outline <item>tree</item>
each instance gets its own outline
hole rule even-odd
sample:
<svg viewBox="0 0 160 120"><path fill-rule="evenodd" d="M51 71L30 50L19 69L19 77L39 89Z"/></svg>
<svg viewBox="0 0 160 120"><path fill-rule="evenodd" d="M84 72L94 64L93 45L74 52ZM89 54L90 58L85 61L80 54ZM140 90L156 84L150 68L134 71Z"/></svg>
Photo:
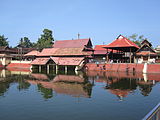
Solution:
<svg viewBox="0 0 160 120"><path fill-rule="evenodd" d="M148 38L144 38L144 35L137 36L139 35L137 34L133 34L127 38L129 39L139 46L140 47L141 46L141 42L146 39Z"/></svg>
<svg viewBox="0 0 160 120"><path fill-rule="evenodd" d="M33 47L33 43L30 41L28 37L25 37L21 38L18 45L16 46L18 47L21 46L19 47L29 48Z"/></svg>
<svg viewBox="0 0 160 120"><path fill-rule="evenodd" d="M43 33L39 39L38 40L36 44L36 48L37 47L40 49L52 47L54 39L52 35L52 31L48 29L44 29L43 32Z"/></svg>
<svg viewBox="0 0 160 120"><path fill-rule="evenodd" d="M9 44L7 40L9 38L5 38L4 35L0 35L0 46L9 46Z"/></svg>

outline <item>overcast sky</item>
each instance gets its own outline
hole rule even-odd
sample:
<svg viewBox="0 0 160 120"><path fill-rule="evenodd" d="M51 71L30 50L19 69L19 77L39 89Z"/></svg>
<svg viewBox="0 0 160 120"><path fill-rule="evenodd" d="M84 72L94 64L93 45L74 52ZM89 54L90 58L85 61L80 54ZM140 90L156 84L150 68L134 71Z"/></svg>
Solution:
<svg viewBox="0 0 160 120"><path fill-rule="evenodd" d="M91 38L94 45L103 43L107 44L113 41L120 34L127 36L131 35L134 33L141 35L143 35L147 38L152 42L154 46L160 45L160 0L0 0L0 35L4 35L8 38L10 45L14 46L17 44L21 37L28 37L32 42L36 42L44 28L52 29L55 40L63 40L76 39L79 31L80 34L80 38Z"/></svg>

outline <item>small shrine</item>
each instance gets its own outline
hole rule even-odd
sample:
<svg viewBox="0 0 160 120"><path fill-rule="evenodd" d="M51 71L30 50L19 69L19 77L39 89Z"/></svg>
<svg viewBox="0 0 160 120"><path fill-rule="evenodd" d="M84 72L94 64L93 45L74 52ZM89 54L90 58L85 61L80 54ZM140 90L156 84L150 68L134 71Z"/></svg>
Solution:
<svg viewBox="0 0 160 120"><path fill-rule="evenodd" d="M146 38L145 40L141 42L141 47L137 50L136 55L136 63L155 63L158 56L156 52L152 47L152 45Z"/></svg>

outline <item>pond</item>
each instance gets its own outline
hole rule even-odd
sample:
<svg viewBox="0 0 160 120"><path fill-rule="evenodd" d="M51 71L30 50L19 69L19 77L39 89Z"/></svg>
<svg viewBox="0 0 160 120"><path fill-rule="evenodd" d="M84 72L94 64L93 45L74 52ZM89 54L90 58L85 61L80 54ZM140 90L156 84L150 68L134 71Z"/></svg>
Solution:
<svg viewBox="0 0 160 120"><path fill-rule="evenodd" d="M140 120L158 104L160 100L160 83L159 85L160 78L160 74L153 74L129 73L123 72L119 73L113 72L98 72L94 71L80 72L75 72L69 71L69 73L65 73L62 71L57 74L53 73L47 74L44 72L41 73L25 71L13 71L1 70L0 73L0 120L49 120L53 119L60 120L122 120Z"/></svg>

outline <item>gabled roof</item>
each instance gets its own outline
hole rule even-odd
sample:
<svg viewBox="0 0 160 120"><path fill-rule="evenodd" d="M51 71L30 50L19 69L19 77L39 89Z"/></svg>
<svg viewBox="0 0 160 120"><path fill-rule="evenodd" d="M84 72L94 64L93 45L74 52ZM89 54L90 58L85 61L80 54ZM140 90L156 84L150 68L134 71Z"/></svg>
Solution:
<svg viewBox="0 0 160 120"><path fill-rule="evenodd" d="M92 44L90 38L86 38L88 39L82 39L68 40L60 40L55 42L53 46L55 48L83 48L88 45L91 46L92 46Z"/></svg>
<svg viewBox="0 0 160 120"><path fill-rule="evenodd" d="M36 50L31 50L33 51L29 52L23 56L37 56L40 52Z"/></svg>
<svg viewBox="0 0 160 120"><path fill-rule="evenodd" d="M118 38L111 43L105 46L105 48L109 48L114 49L112 48L117 49L125 50L123 49L125 48L130 48L139 49L139 48L136 44L125 37L121 35L119 35Z"/></svg>
<svg viewBox="0 0 160 120"><path fill-rule="evenodd" d="M30 63L33 65L44 65L51 59L49 58L36 58L35 60Z"/></svg>
<svg viewBox="0 0 160 120"><path fill-rule="evenodd" d="M142 41L141 44L142 45L147 44L151 47L153 45L146 39Z"/></svg>
<svg viewBox="0 0 160 120"><path fill-rule="evenodd" d="M56 64L61 65L79 65L84 59L84 57L51 57L51 58Z"/></svg>
<svg viewBox="0 0 160 120"><path fill-rule="evenodd" d="M155 53L157 53L147 44L145 44L141 46L137 51L137 53L144 49L146 46L148 48L150 52ZM145 49L145 51L146 51L146 50Z"/></svg>

